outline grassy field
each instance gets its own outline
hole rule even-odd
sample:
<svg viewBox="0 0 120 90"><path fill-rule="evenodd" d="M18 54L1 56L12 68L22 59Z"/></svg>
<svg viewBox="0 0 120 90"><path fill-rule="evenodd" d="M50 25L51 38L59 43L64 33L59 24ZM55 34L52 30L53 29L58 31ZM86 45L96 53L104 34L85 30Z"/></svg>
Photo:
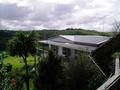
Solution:
<svg viewBox="0 0 120 90"><path fill-rule="evenodd" d="M24 62L23 59L17 56L13 57L11 56L7 56L6 59L5 57L3 62L5 66L6 65L9 63L12 65L13 69L17 69L18 67L18 69L23 67L24 66ZM27 58L27 61L29 65L33 65L34 63L34 57L30 56Z"/></svg>
<svg viewBox="0 0 120 90"><path fill-rule="evenodd" d="M21 69L24 65L23 59L17 56L13 57L14 56L7 56L6 59L5 57L3 61L4 65L7 65L8 63L12 65L13 71L17 69ZM34 57L30 56L27 58L27 61L29 65L33 65L34 63ZM30 90L34 90L33 81L34 80L30 79ZM22 90L26 90L26 86L24 82L24 89Z"/></svg>

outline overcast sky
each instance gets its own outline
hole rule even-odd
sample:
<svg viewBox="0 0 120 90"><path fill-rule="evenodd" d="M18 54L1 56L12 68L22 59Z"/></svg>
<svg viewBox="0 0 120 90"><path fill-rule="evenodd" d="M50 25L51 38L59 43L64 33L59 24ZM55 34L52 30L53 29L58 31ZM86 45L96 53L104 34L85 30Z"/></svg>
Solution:
<svg viewBox="0 0 120 90"><path fill-rule="evenodd" d="M50 29L56 29L75 28L79 28L92 29L100 31L110 31L115 20L119 20L120 16L120 0L0 0L0 29L22 29L26 30L39 29L45 29L43 28Z"/></svg>

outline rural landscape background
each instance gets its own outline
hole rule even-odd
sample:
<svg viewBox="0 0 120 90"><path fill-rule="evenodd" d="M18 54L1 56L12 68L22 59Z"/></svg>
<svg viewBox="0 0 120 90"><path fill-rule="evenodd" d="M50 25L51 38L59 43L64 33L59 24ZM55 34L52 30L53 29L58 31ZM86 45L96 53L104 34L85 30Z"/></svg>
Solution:
<svg viewBox="0 0 120 90"><path fill-rule="evenodd" d="M100 32L89 30L79 29L75 29L69 28L65 30L50 30L30 31L15 31L1 30L0 33L0 37L1 43L0 41L1 61L1 89L6 90L21 90L25 89L26 85L25 86L26 78L27 77L29 78L30 90L41 90L45 89L56 90L63 90L61 89L70 90L94 90L100 86L107 78L105 77L104 76L89 59L90 59L87 55L87 53L80 53L79 58L76 60L74 60L70 61L69 59L67 60L64 58L62 58L54 54L54 51L50 51L47 58L45 58L36 52L33 52L33 54L29 52L27 53L30 55L26 56L27 58L27 62L29 70L27 71L29 72L27 76L25 78L26 73L25 72L26 68L25 70L24 58L23 60L21 54L18 53L13 51L14 50L15 46L12 50L12 54L9 48L13 48L9 45L12 39L20 37L18 36L23 34L24 35L20 38L25 38L23 37L32 33L34 35L30 38L37 38L34 40L42 40L47 39L50 37L63 34L66 35L100 35L113 37L111 36L115 35L111 32ZM35 48L41 48L42 46L37 43L35 43ZM28 46L30 42L28 42L26 47L32 48ZM24 48L18 45L18 46L15 47L19 47L18 48ZM14 42L12 42L11 45L14 45ZM45 80L48 78L48 81ZM16 80L14 82L13 78L14 79ZM24 52L23 50L22 54ZM33 70L34 68L35 70L35 71ZM21 49L19 50L22 51ZM11 82L12 79L13 81ZM50 57L49 55L50 53ZM51 66L52 64L52 68ZM15 86L14 84L15 82Z"/></svg>
<svg viewBox="0 0 120 90"><path fill-rule="evenodd" d="M0 90L97 90L103 90L98 88L103 85L105 90L120 90L120 72L119 68L120 46L120 0L0 0ZM72 35L91 36L106 37L110 40L100 42L100 44L94 42L91 44L87 43L88 47L91 45L96 49L92 51L76 50L76 47L74 47L74 51L77 51L77 58L68 58L70 52L73 48L64 47L66 52L62 51L68 55L61 56L57 53L55 45L51 46L45 45L38 42L41 40L47 40L52 37L56 37L60 35ZM70 44L75 44L75 46L80 45L84 46L84 42L77 42L69 43L60 41L59 43L67 44L66 46ZM90 41L89 37L87 41ZM118 73L116 74L116 69ZM109 82L106 84L107 80Z"/></svg>

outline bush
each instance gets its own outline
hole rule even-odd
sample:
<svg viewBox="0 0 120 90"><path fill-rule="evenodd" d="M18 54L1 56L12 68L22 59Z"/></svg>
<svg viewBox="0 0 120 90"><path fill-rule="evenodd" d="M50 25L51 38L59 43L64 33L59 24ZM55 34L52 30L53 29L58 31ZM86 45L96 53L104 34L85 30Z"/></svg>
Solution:
<svg viewBox="0 0 120 90"><path fill-rule="evenodd" d="M64 84L63 86L64 79L63 70L63 66L61 64L61 58L53 53L52 51L49 51L48 57L44 58L41 60L40 61L38 64L37 71L38 69L38 74L36 78L35 83L36 90L63 90Z"/></svg>
<svg viewBox="0 0 120 90"><path fill-rule="evenodd" d="M12 70L12 65L9 63L7 63L6 68L7 72L11 72Z"/></svg>
<svg viewBox="0 0 120 90"><path fill-rule="evenodd" d="M10 77L5 68L3 66L0 70L0 90L12 90L11 82L10 81Z"/></svg>
<svg viewBox="0 0 120 90"><path fill-rule="evenodd" d="M90 59L87 53L80 53L79 58L76 60L66 61L62 60L61 62L61 58L50 51L47 58L42 58L38 64L37 69L37 76L35 76L35 81L34 79L36 90L94 90L100 86L102 84L105 79L105 78L101 73L96 67Z"/></svg>
<svg viewBox="0 0 120 90"><path fill-rule="evenodd" d="M90 58L89 58L87 53L80 53L78 60L74 60L68 63L66 67L66 77L67 81L66 86L67 84L67 89L65 90L95 90L98 86L102 84L102 83L105 78L106 77L102 77L104 76L98 71L94 65L90 60Z"/></svg>

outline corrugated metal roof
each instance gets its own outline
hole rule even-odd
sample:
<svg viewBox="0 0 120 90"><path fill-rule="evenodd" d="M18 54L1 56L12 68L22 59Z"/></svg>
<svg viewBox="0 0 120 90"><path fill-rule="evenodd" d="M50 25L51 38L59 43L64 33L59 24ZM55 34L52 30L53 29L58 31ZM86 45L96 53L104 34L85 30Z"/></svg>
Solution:
<svg viewBox="0 0 120 90"><path fill-rule="evenodd" d="M42 40L38 42L42 43L49 44L63 47L75 49L79 50L86 51L90 52L94 50L99 46L96 46L110 39L110 37L103 36L89 35L60 35L55 37L50 38L47 40ZM92 45L93 44L95 45Z"/></svg>
<svg viewBox="0 0 120 90"><path fill-rule="evenodd" d="M88 46L82 45L73 44L67 43L56 42L48 40L40 40L42 41L38 41L41 43L53 45L62 47L75 49L78 50L90 52L96 49L97 47Z"/></svg>
<svg viewBox="0 0 120 90"><path fill-rule="evenodd" d="M88 35L59 35L59 36L72 41L75 42L89 43L94 44L99 44L104 42L110 39L110 37L104 36Z"/></svg>

